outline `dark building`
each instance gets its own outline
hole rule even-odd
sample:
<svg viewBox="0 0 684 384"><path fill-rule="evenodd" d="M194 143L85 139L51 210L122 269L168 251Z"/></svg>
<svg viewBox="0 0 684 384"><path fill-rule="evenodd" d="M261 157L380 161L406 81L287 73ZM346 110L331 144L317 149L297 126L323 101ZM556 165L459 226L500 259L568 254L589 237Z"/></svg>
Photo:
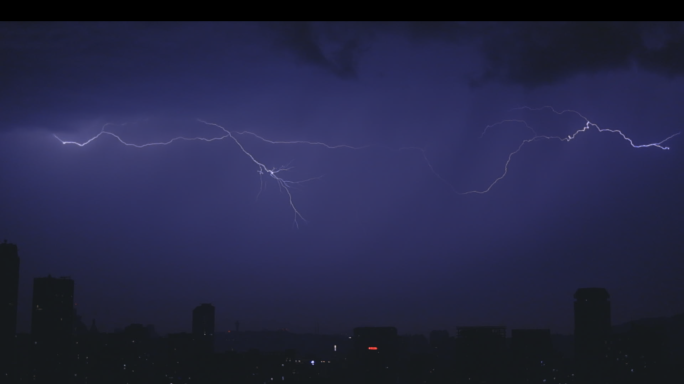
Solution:
<svg viewBox="0 0 684 384"><path fill-rule="evenodd" d="M446 330L434 330L430 332L429 341L430 347L437 352L441 352L445 348L449 341L449 332Z"/></svg>
<svg viewBox="0 0 684 384"><path fill-rule="evenodd" d="M582 288L577 290L574 296L575 354L576 375L579 383L603 383L607 381L609 344L611 325L611 319L610 296L605 288Z"/></svg>
<svg viewBox="0 0 684 384"><path fill-rule="evenodd" d="M511 329L512 346L511 344L512 350L523 355L531 357L535 359L546 357L552 352L552 343L551 334L549 329Z"/></svg>
<svg viewBox="0 0 684 384"><path fill-rule="evenodd" d="M50 276L43 278L34 278L31 333L36 340L45 340L69 338L73 334L74 314L73 296L74 294L74 281L70 278L66 277L56 278Z"/></svg>
<svg viewBox="0 0 684 384"><path fill-rule="evenodd" d="M670 370L669 361L667 329L664 325L631 323L629 331L611 334L611 354L609 355L612 367L612 376L615 382L628 384L633 383L663 383L672 382L667 379L677 376Z"/></svg>
<svg viewBox="0 0 684 384"><path fill-rule="evenodd" d="M481 382L493 383L502 382L505 375L506 329L502 326L472 326L470 327L457 327L456 346L456 368L458 378L463 381L476 383Z"/></svg>
<svg viewBox="0 0 684 384"><path fill-rule="evenodd" d="M554 356L552 342L551 334L549 329L512 329L511 334L511 373L516 383L553 383L556 370L556 356Z"/></svg>
<svg viewBox="0 0 684 384"><path fill-rule="evenodd" d="M32 354L32 370L37 382L54 383L68 382L71 369L72 338L74 330L74 306L73 302L74 290L74 281L67 277L56 278L48 277L34 279L31 330L31 335L34 342Z"/></svg>
<svg viewBox="0 0 684 384"><path fill-rule="evenodd" d="M14 364L12 362L14 354L17 314L18 282L19 282L19 259L16 245L9 243L5 240L0 246L0 376L7 377L14 374L10 372Z"/></svg>
<svg viewBox="0 0 684 384"><path fill-rule="evenodd" d="M210 304L202 304L193 310L192 333L197 345L199 353L212 353L214 349L215 312L215 307Z"/></svg>
<svg viewBox="0 0 684 384"><path fill-rule="evenodd" d="M214 335L215 321L215 307L210 304L201 304L200 306L196 307L193 311L192 333L197 336L201 335L212 336Z"/></svg>
<svg viewBox="0 0 684 384"><path fill-rule="evenodd" d="M354 350L358 352L391 350L396 348L398 343L398 338L397 329L394 327L358 327L354 329L354 335L353 339L354 343Z"/></svg>
<svg viewBox="0 0 684 384"><path fill-rule="evenodd" d="M13 338L16 332L17 306L19 275L19 259L16 245L9 243L5 240L0 246L0 337L4 340L7 338Z"/></svg>
<svg viewBox="0 0 684 384"><path fill-rule="evenodd" d="M352 374L355 382L360 383L392 383L396 382L398 371L398 362L400 353L399 348L399 339L396 327L358 327L354 329L353 344L353 350L351 357Z"/></svg>

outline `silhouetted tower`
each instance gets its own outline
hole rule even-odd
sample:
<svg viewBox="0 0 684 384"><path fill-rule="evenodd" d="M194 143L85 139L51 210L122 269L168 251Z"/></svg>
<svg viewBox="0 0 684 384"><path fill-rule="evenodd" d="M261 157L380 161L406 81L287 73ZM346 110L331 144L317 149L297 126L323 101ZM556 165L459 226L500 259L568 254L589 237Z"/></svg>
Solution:
<svg viewBox="0 0 684 384"><path fill-rule="evenodd" d="M198 343L201 352L209 353L213 352L215 321L215 307L210 304L202 304L193 310L193 315L192 330L193 336Z"/></svg>
<svg viewBox="0 0 684 384"><path fill-rule="evenodd" d="M610 296L605 288L579 288L575 294L574 312L575 328L575 360L578 382L583 383L602 383L607 379L609 342L611 323Z"/></svg>
<svg viewBox="0 0 684 384"><path fill-rule="evenodd" d="M17 316L17 307L19 272L19 259L16 245L9 243L5 240L0 246L0 373L1 377L6 377L10 374L9 370L13 364L11 360L15 354L14 352Z"/></svg>
<svg viewBox="0 0 684 384"><path fill-rule="evenodd" d="M33 372L38 382L55 383L68 382L70 371L69 363L74 325L74 306L73 302L74 290L74 281L69 277L54 278L50 276L43 278L34 278L31 332L34 341L32 358L33 362Z"/></svg>
<svg viewBox="0 0 684 384"><path fill-rule="evenodd" d="M17 307L19 272L19 259L16 245L9 243L5 240L0 246L0 336L3 341L7 338L14 338L16 331Z"/></svg>

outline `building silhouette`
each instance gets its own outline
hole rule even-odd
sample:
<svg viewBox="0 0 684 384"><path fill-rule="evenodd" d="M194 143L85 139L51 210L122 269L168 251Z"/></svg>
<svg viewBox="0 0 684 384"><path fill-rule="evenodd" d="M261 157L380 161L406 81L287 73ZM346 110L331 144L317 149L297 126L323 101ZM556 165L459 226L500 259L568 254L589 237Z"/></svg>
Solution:
<svg viewBox="0 0 684 384"><path fill-rule="evenodd" d="M575 362L577 379L579 383L603 383L607 380L608 370L608 360L611 324L610 296L605 288L580 288L575 292L574 313Z"/></svg>
<svg viewBox="0 0 684 384"><path fill-rule="evenodd" d="M211 304L201 304L200 306L196 307L193 311L192 333L197 336L201 335L212 336L214 335L215 319L215 307Z"/></svg>
<svg viewBox="0 0 684 384"><path fill-rule="evenodd" d="M502 326L470 326L466 327L457 327L456 344L456 356L457 376L459 380L474 382L501 382L504 375L506 346L506 328Z"/></svg>
<svg viewBox="0 0 684 384"><path fill-rule="evenodd" d="M33 299L32 314L31 333L35 339L40 340L61 339L70 337L73 333L74 315L73 294L74 296L74 281L70 278L66 277L56 278L50 276L43 278L35 278L33 288Z"/></svg>
<svg viewBox="0 0 684 384"><path fill-rule="evenodd" d="M17 307L19 274L19 265L20 263L16 244L9 243L5 240L0 246L0 335L3 341L9 338L13 338L16 332Z"/></svg>
<svg viewBox="0 0 684 384"><path fill-rule="evenodd" d="M208 354L213 353L214 349L215 314L215 307L211 304L202 304L193 310L192 330L192 334L197 346L197 352L203 354Z"/></svg>
<svg viewBox="0 0 684 384"><path fill-rule="evenodd" d="M511 329L511 355L510 374L516 383L549 383L553 382L556 365L550 329Z"/></svg>
<svg viewBox="0 0 684 384"><path fill-rule="evenodd" d="M430 332L429 339L430 347L435 353L442 354L447 353L450 339L448 330L434 330Z"/></svg>
<svg viewBox="0 0 684 384"><path fill-rule="evenodd" d="M33 296L31 330L31 336L33 341L32 362L32 374L38 382L60 383L69 381L72 340L74 328L74 281L67 277L56 278L49 276L44 278L35 278L33 286Z"/></svg>
<svg viewBox="0 0 684 384"><path fill-rule="evenodd" d="M19 283L19 261L17 245L9 243L5 240L0 246L0 377L8 377L13 376L12 369L14 356L17 315L18 283Z"/></svg>
<svg viewBox="0 0 684 384"><path fill-rule="evenodd" d="M354 382L363 383L392 383L396 382L398 373L399 349L399 339L396 327L358 327L354 329L353 343L353 347L351 355L351 365Z"/></svg>
<svg viewBox="0 0 684 384"><path fill-rule="evenodd" d="M670 371L668 349L667 330L665 326L658 324L640 324L636 322L631 322L629 330L611 334L611 351L610 358L614 382L621 383L667 383L669 378L678 376Z"/></svg>

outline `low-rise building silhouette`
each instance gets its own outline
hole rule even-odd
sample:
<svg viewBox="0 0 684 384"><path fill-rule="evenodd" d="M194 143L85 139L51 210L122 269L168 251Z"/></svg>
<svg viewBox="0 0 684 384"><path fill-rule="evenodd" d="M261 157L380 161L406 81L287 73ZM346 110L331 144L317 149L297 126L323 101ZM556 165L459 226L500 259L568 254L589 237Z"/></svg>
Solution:
<svg viewBox="0 0 684 384"><path fill-rule="evenodd" d="M555 382L554 377L557 370L557 356L554 355L550 329L513 329L511 332L511 356L509 368L511 375L515 382L524 383L551 383Z"/></svg>
<svg viewBox="0 0 684 384"><path fill-rule="evenodd" d="M502 326L470 326L466 327L457 327L456 344L456 368L458 379L473 382L501 382L504 375L506 347L506 328Z"/></svg>
<svg viewBox="0 0 684 384"><path fill-rule="evenodd" d="M397 375L399 354L399 339L396 327L358 327L354 329L353 342L353 351L351 357L353 376L357 383L395 383Z"/></svg>

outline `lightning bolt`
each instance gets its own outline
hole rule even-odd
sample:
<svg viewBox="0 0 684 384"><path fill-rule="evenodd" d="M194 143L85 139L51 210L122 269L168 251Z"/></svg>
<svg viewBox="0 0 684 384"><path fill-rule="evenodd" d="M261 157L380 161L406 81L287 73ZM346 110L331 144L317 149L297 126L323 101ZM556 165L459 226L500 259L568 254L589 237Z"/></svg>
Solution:
<svg viewBox="0 0 684 384"><path fill-rule="evenodd" d="M69 141L63 140L56 135L52 135L63 144L83 147L104 136L111 136L124 145L137 148L143 148L153 146L166 146L178 141L195 141L210 142L231 139L240 149L257 167L257 172L260 177L260 188L257 196L257 200L265 187L264 176L269 176L275 180L281 192L283 191L287 194L288 200L294 216L293 225L299 229L299 220L307 222L294 203L291 188L296 185L320 179L324 176L313 177L308 179L296 181L285 179L281 174L294 168L289 164L283 166L270 168L256 158L243 144L237 137L244 136L249 136L268 144L279 145L304 145L319 146L329 149L340 149L361 150L373 147L380 147L391 150L402 151L419 151L431 172L438 178L453 189L450 183L437 172L428 159L424 148L415 147L390 148L383 145L369 145L357 147L344 144L338 145L331 145L323 142L298 140L290 141L281 141L271 140L250 131L230 131L218 124L197 119L200 123L218 128L222 132L220 136L208 138L204 137L190 137L178 136L167 141L136 144L125 141L118 135L106 129L117 124L109 123L105 124L97 135L84 142Z"/></svg>
<svg viewBox="0 0 684 384"><path fill-rule="evenodd" d="M483 190L473 190L465 192L458 192L454 186L437 172L429 160L425 148L415 147L390 148L383 145L369 145L358 147L347 145L330 145L323 142L298 140L292 141L280 141L270 140L250 131L230 131L218 124L197 119L200 123L217 128L223 133L219 136L209 138L203 137L190 137L178 136L167 141L142 144L137 144L126 142L118 135L106 129L113 123L106 123L99 133L85 142L67 141L60 139L57 135L53 136L64 145L68 144L83 147L103 136L111 136L124 145L137 148L143 148L151 146L166 146L178 141L195 141L210 142L231 139L240 149L257 167L257 171L260 177L260 187L257 200L265 185L263 176L269 176L275 180L280 190L287 194L289 204L293 213L293 225L299 229L299 220L307 222L294 203L291 188L295 185L321 179L322 176L296 181L286 179L281 175L293 168L291 164L270 168L260 161L238 140L238 136L249 136L268 144L279 145L304 145L319 146L329 149L341 149L360 150L372 147L381 147L392 150L405 151L419 151L432 174L449 186L451 190L461 195L488 193L498 182L506 177L513 157L517 154L529 143L545 140L557 140L563 142L569 142L573 140L580 134L593 128L602 133L608 132L619 135L634 148L645 148L654 147L663 150L670 150L663 144L681 133L676 133L656 143L637 145L620 130L602 128L595 124L578 112L573 110L566 110L558 111L552 107L546 106L541 108L520 107L512 110L522 110L535 111L548 110L558 115L573 114L584 120L584 126L566 137L556 136L540 135L524 120L510 119L486 126L480 137L484 137L488 130L507 123L521 123L532 133L532 137L522 141L514 151L509 154L505 163L503 173L492 182Z"/></svg>
<svg viewBox="0 0 684 384"><path fill-rule="evenodd" d="M169 145L177 141L197 141L210 142L231 139L240 149L258 167L257 171L261 179L265 174L275 180L280 190L287 193L289 204L294 214L293 225L299 229L299 220L306 221L294 203L291 188L295 185L322 178L322 176L296 181L286 179L280 174L293 169L289 164L283 166L270 168L260 161L250 152L245 147L235 136L248 135L254 137L264 142L272 144L303 144L323 146L329 149L338 149L342 148L353 149L361 149L365 147L354 147L346 145L339 145L333 146L321 142L299 141L272 141L252 132L245 131L239 132L232 132L217 124L198 119L201 123L218 128L225 134L213 138L197 137L189 137L179 136L163 142L154 142L143 144L135 144L124 141L119 135L107 130L107 127L114 124L108 123L104 125L99 133L90 139L81 143L73 141L62 140L56 135L53 136L60 141L63 145L69 144L83 147L91 143L95 140L103 136L110 136L114 138L124 145L137 148L143 148L153 146L164 146ZM262 191L264 183L262 178L258 197Z"/></svg>
<svg viewBox="0 0 684 384"><path fill-rule="evenodd" d="M581 117L585 122L584 126L576 131L572 134L565 137L557 136L538 135L533 128L529 126L527 122L523 120L506 120L487 126L483 131L481 138L486 134L487 130L499 125L512 122L521 123L532 132L533 137L523 140L517 148L517 149L510 153L504 165L504 172L498 177L484 190L473 190L459 193L463 195L472 194L484 194L488 192L501 180L506 177L511 162L513 157L522 150L524 146L530 143L543 140L557 140L563 142L569 142L573 140L580 134L593 128L602 133L606 132L616 134L620 136L634 148L645 148L654 147L663 150L669 150L670 148L662 144L680 134L680 132L671 135L660 142L638 145L636 144L620 130L603 128L600 127L578 112L574 110L565 110L559 111L549 106L534 108L525 106L510 110L523 110L534 111L549 110L558 115L562 115L568 113Z"/></svg>

